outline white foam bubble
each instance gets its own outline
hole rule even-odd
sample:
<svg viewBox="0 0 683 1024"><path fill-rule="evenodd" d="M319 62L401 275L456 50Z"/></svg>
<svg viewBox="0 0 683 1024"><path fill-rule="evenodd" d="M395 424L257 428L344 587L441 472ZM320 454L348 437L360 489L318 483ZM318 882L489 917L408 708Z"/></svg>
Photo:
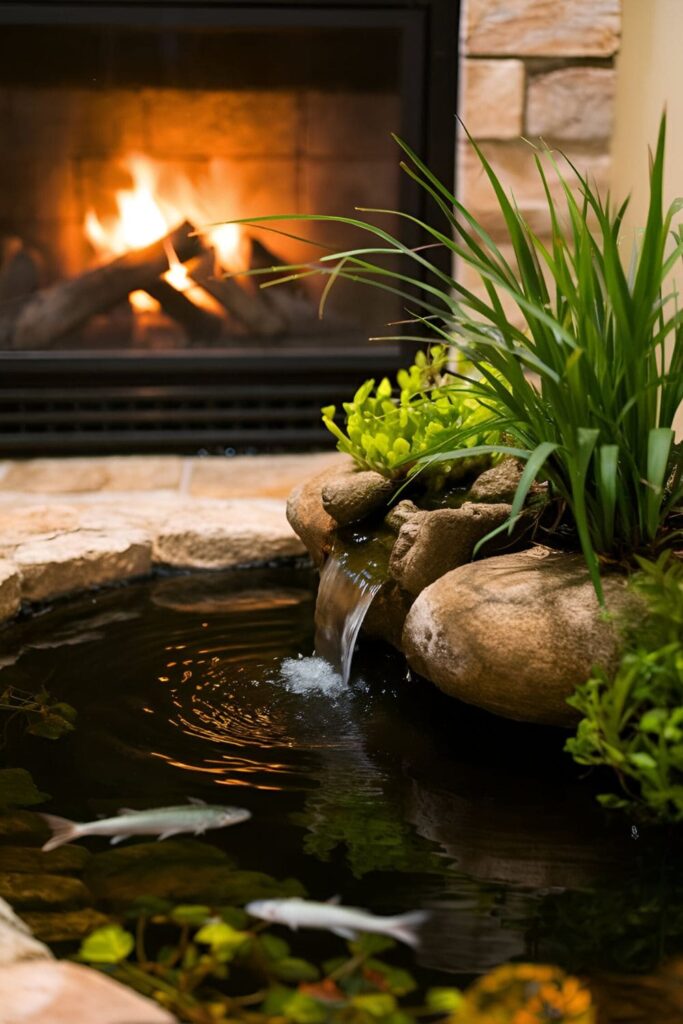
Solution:
<svg viewBox="0 0 683 1024"><path fill-rule="evenodd" d="M328 661L318 656L305 657L301 655L297 658L288 658L281 663L280 672L287 688L291 692L302 694L307 694L316 692L336 696L344 692L346 688L343 683L341 676Z"/></svg>

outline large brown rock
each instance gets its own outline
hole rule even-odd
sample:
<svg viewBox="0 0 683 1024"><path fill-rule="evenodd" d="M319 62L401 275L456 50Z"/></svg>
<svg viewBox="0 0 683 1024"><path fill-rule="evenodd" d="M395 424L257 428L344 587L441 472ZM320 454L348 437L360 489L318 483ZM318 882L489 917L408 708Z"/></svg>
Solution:
<svg viewBox="0 0 683 1024"><path fill-rule="evenodd" d="M592 666L598 663L609 668L615 664L619 648L618 629L602 614L582 557L535 547L528 551L491 558L463 566L443 576L419 595L407 617L401 642L411 667L451 696L512 719L570 727L578 715L565 700L589 676ZM608 576L603 581L608 609L616 614L637 609L636 599L625 589L623 577Z"/></svg>
<svg viewBox="0 0 683 1024"><path fill-rule="evenodd" d="M316 565L320 567L323 563L327 554L332 549L337 522L324 508L322 498L323 488L328 481L339 476L340 467L336 465L303 482L291 492L287 502L287 518L293 530L300 537ZM350 471L354 464L350 457L346 460L345 467Z"/></svg>
<svg viewBox="0 0 683 1024"><path fill-rule="evenodd" d="M324 510L341 526L359 521L386 505L396 488L395 484L378 473L370 470L363 471L347 467L342 471L326 479L321 490L321 497Z"/></svg>
<svg viewBox="0 0 683 1024"><path fill-rule="evenodd" d="M471 560L476 544L489 533L505 522L510 515L510 506L506 504L475 504L467 502L457 509L446 508L414 514L401 528L391 555L389 572L402 588L413 595L418 595L426 587L445 574ZM506 533L503 539L507 546L511 542Z"/></svg>

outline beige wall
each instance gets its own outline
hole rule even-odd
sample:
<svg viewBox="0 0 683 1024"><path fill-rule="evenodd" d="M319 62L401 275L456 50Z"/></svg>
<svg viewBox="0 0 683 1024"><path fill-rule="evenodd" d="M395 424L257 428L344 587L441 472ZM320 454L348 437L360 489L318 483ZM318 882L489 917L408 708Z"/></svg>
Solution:
<svg viewBox="0 0 683 1024"><path fill-rule="evenodd" d="M623 0L622 45L617 65L616 127L613 146L612 180L615 198L620 199L630 192L634 193L629 223L633 227L643 226L646 202L648 157L647 146L655 144L661 112L666 105L668 114L666 193L669 200L683 193L683 53L681 46L683 39L683 0Z"/></svg>
<svg viewBox="0 0 683 1024"><path fill-rule="evenodd" d="M613 147L612 180L615 199L620 199L632 192L632 203L626 227L631 233L644 225L647 199L648 159L647 148L655 144L662 110L667 107L667 154L665 176L665 195L668 202L683 194L683 54L680 47L683 36L683 0L623 0L622 46L617 65L616 121ZM679 412L676 425L678 438L683 437L683 407ZM683 272L676 275L678 288L683 288Z"/></svg>

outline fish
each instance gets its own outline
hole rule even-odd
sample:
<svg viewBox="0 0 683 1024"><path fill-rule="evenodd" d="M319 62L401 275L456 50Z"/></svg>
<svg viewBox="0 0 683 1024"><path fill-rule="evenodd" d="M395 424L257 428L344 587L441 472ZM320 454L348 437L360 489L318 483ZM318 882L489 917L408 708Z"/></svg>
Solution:
<svg viewBox="0 0 683 1024"><path fill-rule="evenodd" d="M45 852L55 849L62 845L87 836L111 836L111 846L137 835L155 835L161 840L183 833L203 834L207 830L233 825L251 818L251 812L240 807L209 805L200 800L191 797L186 805L144 810L121 809L115 817L99 819L91 822L75 822L58 816L45 813L41 815L51 830L53 836L41 847Z"/></svg>
<svg viewBox="0 0 683 1024"><path fill-rule="evenodd" d="M252 916L273 923L285 925L291 929L308 928L329 930L340 937L350 940L355 939L361 933L374 933L388 936L414 948L419 945L418 929L430 918L428 912L419 910L392 916L380 917L360 908L340 906L338 896L327 902L308 901L298 897L289 898L257 900L247 904L244 909Z"/></svg>

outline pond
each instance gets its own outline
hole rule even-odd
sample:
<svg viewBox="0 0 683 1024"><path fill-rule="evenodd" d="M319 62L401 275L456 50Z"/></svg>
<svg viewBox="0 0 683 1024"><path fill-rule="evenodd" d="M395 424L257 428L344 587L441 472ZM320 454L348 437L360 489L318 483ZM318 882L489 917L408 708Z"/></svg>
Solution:
<svg viewBox="0 0 683 1024"><path fill-rule="evenodd" d="M346 687L318 660L312 660L315 579L307 570L276 568L164 577L59 603L7 628L2 636L0 685L35 692L42 686L78 711L76 730L54 742L30 735L17 717L4 731L6 764L27 768L49 799L38 809L84 822L128 808L162 807L195 798L248 808L251 821L201 836L145 845L143 858L134 854L138 839L111 849L106 839L83 840L92 856L78 872L96 909L119 912L139 897L149 895L185 903L238 902L281 891L325 900L333 896L384 915L423 907L431 913L419 950L401 949L394 955L425 984L463 984L500 963L517 959L556 963L574 972L639 972L654 970L668 955L683 951L683 888L670 836L644 833L625 818L610 817L595 804L595 786L562 751L565 734L495 718L447 698L423 680L411 677L396 651L363 638ZM48 924L67 908L19 885L21 841L0 821L4 866L13 870L14 902L50 936L68 937ZM320 932L288 936L300 955L339 953L340 940ZM74 946L56 941L60 954Z"/></svg>

